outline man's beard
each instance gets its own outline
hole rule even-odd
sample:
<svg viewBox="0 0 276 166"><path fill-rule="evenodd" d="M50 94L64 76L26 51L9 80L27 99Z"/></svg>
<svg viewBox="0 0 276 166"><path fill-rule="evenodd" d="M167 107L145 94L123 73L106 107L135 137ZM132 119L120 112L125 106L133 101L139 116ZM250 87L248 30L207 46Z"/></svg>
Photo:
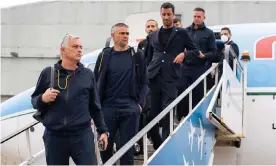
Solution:
<svg viewBox="0 0 276 166"><path fill-rule="evenodd" d="M172 25L174 23L169 21L169 20L165 20L164 19L163 24L168 27Z"/></svg>
<svg viewBox="0 0 276 166"><path fill-rule="evenodd" d="M127 42L123 42L123 41L119 43L120 47L125 47L127 44Z"/></svg>

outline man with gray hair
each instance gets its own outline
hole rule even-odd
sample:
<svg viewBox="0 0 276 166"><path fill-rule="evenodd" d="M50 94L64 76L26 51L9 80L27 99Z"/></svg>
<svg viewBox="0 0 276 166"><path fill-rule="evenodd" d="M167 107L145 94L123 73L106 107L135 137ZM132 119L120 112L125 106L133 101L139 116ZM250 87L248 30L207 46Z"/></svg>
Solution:
<svg viewBox="0 0 276 166"><path fill-rule="evenodd" d="M46 159L47 165L69 165L69 157L71 156L76 165L96 165L97 161L95 153L94 136L91 127L91 119L93 118L100 136L99 140L104 142L105 149L108 143L107 140L109 134L106 125L104 121L94 76L93 72L89 69L84 67L82 63L79 62L82 56L82 46L80 38L69 34L67 34L63 39L60 50L62 55L60 60L53 67L46 67L41 73L36 86L35 90L32 95L32 103L33 107L42 113L42 122L45 127L45 131L43 137L45 148ZM53 78L52 72L55 76Z"/></svg>
<svg viewBox="0 0 276 166"><path fill-rule="evenodd" d="M130 139L134 137L138 130L140 111L141 113L148 87L148 82L146 66L146 62L144 58L143 53L140 49L136 50L132 47L128 47L129 34L129 30L127 25L123 23L116 23L111 30L111 36L114 42L114 46L103 49L103 51L99 56L96 63L94 72L99 88L99 94L103 109L104 118L110 133L109 143L106 151L102 151L101 155L103 163L109 160L113 154L113 146L115 134L119 129L120 139L120 147L127 143ZM125 154L124 154L120 161L120 165L134 165L134 149L132 148Z"/></svg>

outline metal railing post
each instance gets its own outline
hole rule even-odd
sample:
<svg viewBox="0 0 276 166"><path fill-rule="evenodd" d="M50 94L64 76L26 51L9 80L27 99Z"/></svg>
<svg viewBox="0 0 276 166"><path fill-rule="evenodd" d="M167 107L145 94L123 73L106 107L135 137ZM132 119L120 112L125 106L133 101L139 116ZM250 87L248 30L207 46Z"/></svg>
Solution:
<svg viewBox="0 0 276 166"><path fill-rule="evenodd" d="M148 152L147 139L147 132L143 137L143 143L144 157L144 165L148 164L147 163L148 157Z"/></svg>
<svg viewBox="0 0 276 166"><path fill-rule="evenodd" d="M204 96L206 96L207 92L207 80L205 76L204 81ZM208 77L208 76L207 75L207 77Z"/></svg>
<svg viewBox="0 0 276 166"><path fill-rule="evenodd" d="M26 134L27 146L29 154L29 158L33 157L32 156L31 148L30 141L30 137L29 130L28 128L25 132Z"/></svg>
<svg viewBox="0 0 276 166"><path fill-rule="evenodd" d="M97 162L99 165L103 164L101 159L99 147L98 149L98 135L95 124L94 125L94 121L91 128L92 128L93 135L94 133L94 140L95 152L97 160Z"/></svg>
<svg viewBox="0 0 276 166"><path fill-rule="evenodd" d="M243 68L243 110L247 109L246 108L247 94L247 77L248 73L247 64L249 60L250 62L250 57L248 52L244 50L243 55L241 59L242 60L244 65ZM243 111L243 124L246 124L246 113L247 112ZM245 127L243 127L243 136L247 135L246 134ZM248 59L247 57L248 55Z"/></svg>
<svg viewBox="0 0 276 166"><path fill-rule="evenodd" d="M193 111L192 110L192 91L190 91L189 94L189 112Z"/></svg>
<svg viewBox="0 0 276 166"><path fill-rule="evenodd" d="M218 83L219 72L219 68L217 67L216 66L215 73L215 85L219 84Z"/></svg>
<svg viewBox="0 0 276 166"><path fill-rule="evenodd" d="M173 125L174 121L173 118L174 120L173 115L173 111L174 113L173 108L170 112L170 135L174 134L173 133L174 126Z"/></svg>
<svg viewBox="0 0 276 166"><path fill-rule="evenodd" d="M237 59L235 57L233 60L233 72L236 77L237 75Z"/></svg>

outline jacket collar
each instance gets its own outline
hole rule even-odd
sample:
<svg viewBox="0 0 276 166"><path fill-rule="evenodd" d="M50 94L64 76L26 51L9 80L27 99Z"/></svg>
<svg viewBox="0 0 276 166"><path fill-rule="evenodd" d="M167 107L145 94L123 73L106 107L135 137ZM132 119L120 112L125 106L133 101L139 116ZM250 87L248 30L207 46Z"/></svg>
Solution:
<svg viewBox="0 0 276 166"><path fill-rule="evenodd" d="M56 70L58 70L69 71L67 69L63 68L61 64L62 62L62 60L60 60L54 65ZM75 71L75 73L83 69L84 67L84 65L80 62L78 62L77 65L78 66Z"/></svg>
<svg viewBox="0 0 276 166"><path fill-rule="evenodd" d="M192 25L189 26L189 29L196 30L201 30L206 28L206 26L204 22L200 25L199 24L197 29L193 28L195 27L195 25L193 22Z"/></svg>
<svg viewBox="0 0 276 166"><path fill-rule="evenodd" d="M172 29L172 31L167 43L167 44L164 49L166 49L168 47L172 40L176 35L178 30L177 27L173 26ZM158 33L157 38L159 38L159 33L162 28L163 30L163 25L158 31L157 35ZM161 45L160 40L157 40L159 41L159 45L160 43Z"/></svg>

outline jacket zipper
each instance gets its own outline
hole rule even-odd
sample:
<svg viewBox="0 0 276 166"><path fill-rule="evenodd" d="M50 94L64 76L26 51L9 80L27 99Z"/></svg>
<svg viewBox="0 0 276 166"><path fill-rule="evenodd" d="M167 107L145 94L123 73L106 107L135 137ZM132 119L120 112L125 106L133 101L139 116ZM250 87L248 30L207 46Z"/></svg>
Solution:
<svg viewBox="0 0 276 166"><path fill-rule="evenodd" d="M64 124L65 126L67 123L67 113L68 109L67 111L68 106L68 102L69 90L70 81L70 77L69 76L68 83L68 84L66 92L65 105L66 107L65 111Z"/></svg>

